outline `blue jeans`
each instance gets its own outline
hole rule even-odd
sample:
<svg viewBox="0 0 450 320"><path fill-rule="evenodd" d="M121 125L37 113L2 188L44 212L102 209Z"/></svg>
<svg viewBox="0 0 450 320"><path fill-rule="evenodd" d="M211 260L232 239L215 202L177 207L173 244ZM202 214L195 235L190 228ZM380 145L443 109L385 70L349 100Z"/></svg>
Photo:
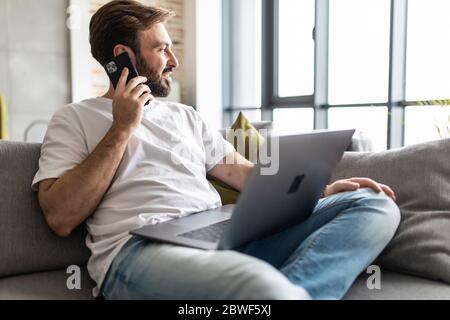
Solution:
<svg viewBox="0 0 450 320"><path fill-rule="evenodd" d="M167 244L154 243L135 237L128 241L114 260L102 285L102 293L106 299L224 299L259 299L263 300L280 299L341 299L361 272L373 262L392 238L400 222L400 214L397 205L383 193L377 193L369 189L361 189L356 191L337 194L320 200L311 216L306 221L264 239L252 242L233 251L206 251Z"/></svg>

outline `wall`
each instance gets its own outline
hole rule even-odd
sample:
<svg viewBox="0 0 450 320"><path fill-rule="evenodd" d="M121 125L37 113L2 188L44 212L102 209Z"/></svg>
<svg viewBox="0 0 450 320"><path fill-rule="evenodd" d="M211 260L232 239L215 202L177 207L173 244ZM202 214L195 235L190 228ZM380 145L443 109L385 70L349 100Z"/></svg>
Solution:
<svg viewBox="0 0 450 320"><path fill-rule="evenodd" d="M195 67L194 71L195 77L195 83L194 87L195 97L195 106L205 122L214 130L222 128L223 104L222 71L222 0L196 0L191 4L195 6Z"/></svg>
<svg viewBox="0 0 450 320"><path fill-rule="evenodd" d="M9 110L8 117L9 134L11 140L23 141L25 129L35 120L49 120L57 108L69 102L70 98L70 79L69 34L66 25L66 15L67 1L61 0L0 0L0 91L4 95ZM29 141L41 141L47 126L37 124L29 132Z"/></svg>
<svg viewBox="0 0 450 320"><path fill-rule="evenodd" d="M93 11L106 0L0 0L0 91L5 97L9 109L8 122L11 140L23 141L26 128L35 121L44 121L33 126L29 132L28 141L41 142L46 130L46 123L56 110L66 104L78 99L71 87L86 83L95 88L88 97L100 94L108 87L108 81L100 66L90 56L89 47L75 51L79 56L71 56L71 44L79 42L84 39L84 43L88 45L86 29L81 26L72 33L67 26L76 11L68 12L69 4L81 4L91 14L81 15L81 22L87 25ZM219 128L222 123L221 60L221 46L220 16L221 0L141 0L147 4L163 6L174 10L178 15L168 23L168 28L181 64L174 76L181 84L181 102L198 107L201 115L212 128ZM88 77L77 76L84 62ZM72 83L72 73L75 79L81 79Z"/></svg>

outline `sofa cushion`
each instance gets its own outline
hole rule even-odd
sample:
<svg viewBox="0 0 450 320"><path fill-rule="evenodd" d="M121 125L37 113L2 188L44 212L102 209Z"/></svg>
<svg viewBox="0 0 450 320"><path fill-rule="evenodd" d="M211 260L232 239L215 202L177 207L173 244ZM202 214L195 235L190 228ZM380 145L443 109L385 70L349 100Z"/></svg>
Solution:
<svg viewBox="0 0 450 320"><path fill-rule="evenodd" d="M450 300L450 285L444 283L399 273L382 270L381 275L381 288L372 290L368 289L367 282L369 275L363 274L356 280L344 298L346 300Z"/></svg>
<svg viewBox="0 0 450 320"><path fill-rule="evenodd" d="M67 279L72 274L67 274L65 269L61 270L27 274L27 275L16 276L0 279L0 300L87 300L93 300L92 290L94 283L90 278L86 269L81 269L80 289L69 290L67 286Z"/></svg>
<svg viewBox="0 0 450 320"><path fill-rule="evenodd" d="M66 285L67 279L69 275L63 270L35 273L21 276L17 276L0 279L0 300L25 300L29 299L58 300L93 300L92 289L95 283L89 278L86 268L81 268L81 290L69 290ZM368 275L362 274L354 283L344 299L347 300L377 300L381 299L386 300L430 300L439 299L450 300L450 286L441 282L401 274L393 272L382 271L381 278L381 290L369 290L366 284Z"/></svg>
<svg viewBox="0 0 450 320"><path fill-rule="evenodd" d="M397 202L401 211L402 220L395 236L379 258L376 263L386 269L404 272L450 283L450 162L448 157L450 150L450 138L411 146L404 148L375 153L346 153L335 171L332 181L344 178L355 177L368 177L390 186L396 192Z"/></svg>
<svg viewBox="0 0 450 320"><path fill-rule="evenodd" d="M31 182L38 168L38 161L40 154L40 144L36 144L13 142L0 142L0 267L0 278L12 275L66 268L70 265L85 265L89 256L89 252L84 243L86 234L84 226L79 227L71 236L65 239L59 238L50 230L40 209L37 198L37 193L31 189Z"/></svg>

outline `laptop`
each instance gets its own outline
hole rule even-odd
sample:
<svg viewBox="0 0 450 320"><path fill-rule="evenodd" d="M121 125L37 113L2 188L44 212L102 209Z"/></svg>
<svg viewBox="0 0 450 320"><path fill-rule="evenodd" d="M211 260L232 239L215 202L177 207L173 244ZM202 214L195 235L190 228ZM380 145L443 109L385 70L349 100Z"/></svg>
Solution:
<svg viewBox="0 0 450 320"><path fill-rule="evenodd" d="M271 163L272 168L278 168L276 174L263 174L264 170L269 171L269 165L258 160L236 204L232 205L227 205L158 224L145 226L129 233L154 241L208 250L227 250L237 248L249 242L263 238L300 223L305 220L311 215L331 177L333 171L351 142L355 130L341 130L339 131L317 131L303 134L268 138L261 150L269 146L273 147L272 139L278 139L278 155L277 163Z"/></svg>

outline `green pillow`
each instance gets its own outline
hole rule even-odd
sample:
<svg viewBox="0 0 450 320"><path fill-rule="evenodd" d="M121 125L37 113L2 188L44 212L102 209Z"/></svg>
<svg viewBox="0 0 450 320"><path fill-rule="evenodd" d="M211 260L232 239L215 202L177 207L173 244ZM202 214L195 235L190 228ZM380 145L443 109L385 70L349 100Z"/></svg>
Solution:
<svg viewBox="0 0 450 320"><path fill-rule="evenodd" d="M256 157L259 151L259 149L265 141L265 139L244 115L241 111L236 120L230 129L235 130L243 130L243 134L227 137L227 139L235 148L239 152L243 155L246 159L256 163ZM256 146L256 150L253 150L253 153L250 157L250 146ZM240 146L241 150L238 150Z"/></svg>
<svg viewBox="0 0 450 320"><path fill-rule="evenodd" d="M239 152L248 160L253 161L265 139L243 114L241 111L236 120L230 129L235 130L242 129L244 134L231 135L228 140L235 148ZM232 204L236 203L239 197L240 193L235 189L221 181L209 176L208 177L209 181L219 193L223 205ZM256 155L250 153L250 146L256 146ZM251 155L253 159L249 159Z"/></svg>

